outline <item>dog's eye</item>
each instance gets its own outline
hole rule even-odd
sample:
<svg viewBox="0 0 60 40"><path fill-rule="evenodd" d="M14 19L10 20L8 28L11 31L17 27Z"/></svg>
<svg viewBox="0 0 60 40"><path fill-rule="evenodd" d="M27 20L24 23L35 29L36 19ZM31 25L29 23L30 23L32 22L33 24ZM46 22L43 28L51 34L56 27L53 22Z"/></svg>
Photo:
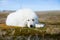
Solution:
<svg viewBox="0 0 60 40"><path fill-rule="evenodd" d="M29 21L28 19L27 21Z"/></svg>
<svg viewBox="0 0 60 40"><path fill-rule="evenodd" d="M34 19L31 20L34 21Z"/></svg>

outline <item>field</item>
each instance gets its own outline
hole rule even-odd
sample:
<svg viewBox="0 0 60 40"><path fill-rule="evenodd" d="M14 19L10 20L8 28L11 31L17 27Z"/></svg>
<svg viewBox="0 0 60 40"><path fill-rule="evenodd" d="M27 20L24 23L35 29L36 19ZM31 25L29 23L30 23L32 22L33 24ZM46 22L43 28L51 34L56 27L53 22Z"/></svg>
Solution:
<svg viewBox="0 0 60 40"><path fill-rule="evenodd" d="M44 23L45 24L45 27L42 28L21 28L21 27L7 26L7 25L5 25L5 21L8 14L11 13L11 11L10 12L4 11L4 12L0 12L0 40L9 40L10 37L10 40L13 40L14 39L14 40L17 40L18 39L20 40L22 36L23 40L26 40L25 37L27 38L27 40L29 39L30 36L32 37L31 35L33 35L33 38L31 38L33 40L34 38L36 38L36 40L38 40L38 38L39 38L39 40L60 40L60 11L57 10L57 11L37 11L36 14L39 16L39 21L40 23ZM17 36L19 36L17 37ZM12 39L12 38L14 38ZM37 36L36 36L37 35ZM28 36L28 37L27 36ZM40 38L39 37L40 37Z"/></svg>

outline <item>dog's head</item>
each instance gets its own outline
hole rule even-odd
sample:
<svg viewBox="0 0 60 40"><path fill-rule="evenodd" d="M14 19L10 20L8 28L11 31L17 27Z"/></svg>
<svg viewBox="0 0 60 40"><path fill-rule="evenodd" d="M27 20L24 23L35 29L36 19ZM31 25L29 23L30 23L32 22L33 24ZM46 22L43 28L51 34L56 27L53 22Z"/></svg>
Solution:
<svg viewBox="0 0 60 40"><path fill-rule="evenodd" d="M38 19L33 19L35 18L31 19L28 19L26 25L30 28L35 27L35 23L36 25L38 23Z"/></svg>

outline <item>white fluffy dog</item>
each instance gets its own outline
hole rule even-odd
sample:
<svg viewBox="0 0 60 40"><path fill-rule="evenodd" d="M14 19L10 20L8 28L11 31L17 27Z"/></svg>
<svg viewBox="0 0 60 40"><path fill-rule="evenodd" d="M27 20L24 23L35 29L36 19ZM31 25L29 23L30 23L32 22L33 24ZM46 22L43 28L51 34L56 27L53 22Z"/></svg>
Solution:
<svg viewBox="0 0 60 40"><path fill-rule="evenodd" d="M17 10L17 11L12 13L8 15L6 21L6 25L11 26L16 26L25 27L27 25L29 27L34 27L36 23L37 25L38 23L38 16L34 13L35 12L30 9L19 9L21 10Z"/></svg>

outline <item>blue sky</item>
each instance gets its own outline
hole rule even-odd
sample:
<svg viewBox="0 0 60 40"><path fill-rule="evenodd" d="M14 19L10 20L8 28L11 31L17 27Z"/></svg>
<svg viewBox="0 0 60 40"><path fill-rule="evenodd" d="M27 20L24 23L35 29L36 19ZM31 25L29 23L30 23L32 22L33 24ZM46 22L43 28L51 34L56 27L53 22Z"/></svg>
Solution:
<svg viewBox="0 0 60 40"><path fill-rule="evenodd" d="M60 0L0 0L0 10L17 10L21 8L30 8L34 10L35 11L40 11L53 10L60 10Z"/></svg>

